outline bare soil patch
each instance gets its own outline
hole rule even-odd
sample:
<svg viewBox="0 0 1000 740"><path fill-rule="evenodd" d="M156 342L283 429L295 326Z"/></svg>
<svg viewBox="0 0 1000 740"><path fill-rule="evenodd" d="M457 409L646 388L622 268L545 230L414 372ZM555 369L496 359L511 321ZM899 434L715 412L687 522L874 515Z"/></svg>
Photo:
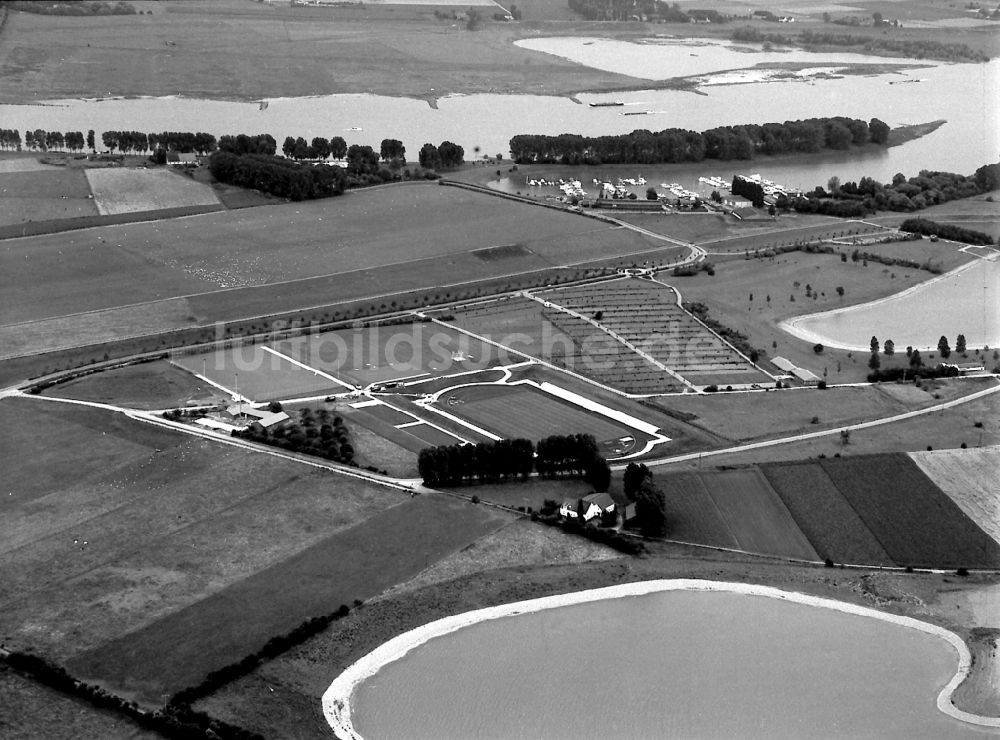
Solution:
<svg viewBox="0 0 1000 740"><path fill-rule="evenodd" d="M85 169L87 179L90 184L97 207L101 215L108 215L184 207L217 205L220 201L211 188L179 173L164 169L127 168Z"/></svg>
<svg viewBox="0 0 1000 740"><path fill-rule="evenodd" d="M940 488L952 498L959 507L996 541L1000 542L1000 453L1000 447L944 450L925 452L911 452L910 456L923 472Z"/></svg>

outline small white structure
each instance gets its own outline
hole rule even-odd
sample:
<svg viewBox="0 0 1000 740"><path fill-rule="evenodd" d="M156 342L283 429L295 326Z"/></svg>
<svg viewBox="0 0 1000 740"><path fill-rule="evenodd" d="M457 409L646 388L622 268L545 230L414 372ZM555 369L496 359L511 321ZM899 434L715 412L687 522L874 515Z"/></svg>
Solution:
<svg viewBox="0 0 1000 740"><path fill-rule="evenodd" d="M571 500L564 501L559 509L559 514L565 518L575 519L582 518L584 522L615 510L615 503L613 498L606 493L592 493L575 501Z"/></svg>

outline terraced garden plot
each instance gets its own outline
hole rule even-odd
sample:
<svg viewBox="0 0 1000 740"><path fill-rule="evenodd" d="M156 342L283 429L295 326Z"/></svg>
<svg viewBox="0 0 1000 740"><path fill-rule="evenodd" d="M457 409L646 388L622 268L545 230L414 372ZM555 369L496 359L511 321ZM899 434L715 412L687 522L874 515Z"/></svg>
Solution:
<svg viewBox="0 0 1000 740"><path fill-rule="evenodd" d="M927 478L908 456L896 454L886 454L843 458L826 458L820 463L838 489L897 563L918 566L1000 568L1000 545L979 528L953 501Z"/></svg>
<svg viewBox="0 0 1000 740"><path fill-rule="evenodd" d="M943 491L980 527L996 541L1000 543L1000 447L989 447L978 449L959 449L909 453L909 455L928 478Z"/></svg>
<svg viewBox="0 0 1000 740"><path fill-rule="evenodd" d="M540 298L592 318L615 334L684 377L691 374L708 383L764 383L772 379L754 367L732 348L677 305L677 293L663 284L635 278L550 291L538 294ZM559 309L551 309L544 314L553 322L552 312Z"/></svg>
<svg viewBox="0 0 1000 740"><path fill-rule="evenodd" d="M819 463L806 461L804 462L764 465L761 469L821 559L829 558L835 562L880 565L896 565L875 536L835 486Z"/></svg>
<svg viewBox="0 0 1000 740"><path fill-rule="evenodd" d="M752 552L771 554L817 561L817 554L767 480L755 468L707 473L702 474L703 481L738 543L739 548Z"/></svg>
<svg viewBox="0 0 1000 740"><path fill-rule="evenodd" d="M339 605L370 597L407 579L431 564L509 522L509 515L432 494L409 499L246 578L202 600L71 660L68 667L76 675L106 682L112 686L138 689L145 699L159 702L162 696L198 682L208 673L261 648L274 635L286 633L309 617L333 612Z"/></svg>

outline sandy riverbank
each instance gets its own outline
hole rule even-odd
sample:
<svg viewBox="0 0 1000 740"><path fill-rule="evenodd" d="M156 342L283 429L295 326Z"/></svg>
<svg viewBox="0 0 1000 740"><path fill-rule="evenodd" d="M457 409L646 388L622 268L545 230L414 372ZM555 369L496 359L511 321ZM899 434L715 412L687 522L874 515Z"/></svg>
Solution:
<svg viewBox="0 0 1000 740"><path fill-rule="evenodd" d="M951 697L969 674L973 661L968 647L958 635L941 627L909 617L886 613L862 606L754 584L721 582L696 579L669 579L637 582L505 604L446 617L400 635L385 643L355 663L336 678L321 698L324 715L338 737L364 740L352 725L350 701L356 688L387 664L400 659L413 649L431 639L479 622L564 606L614 598L678 590L718 591L775 598L881 620L937 636L949 643L958 653L958 666L955 674L938 695L937 706L940 711L956 719L985 727L1000 727L1000 718L980 716L955 708Z"/></svg>

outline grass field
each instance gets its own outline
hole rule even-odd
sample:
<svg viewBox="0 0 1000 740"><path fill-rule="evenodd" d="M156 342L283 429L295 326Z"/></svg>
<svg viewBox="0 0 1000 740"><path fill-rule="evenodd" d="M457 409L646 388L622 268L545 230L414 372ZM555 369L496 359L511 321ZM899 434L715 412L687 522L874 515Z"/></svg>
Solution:
<svg viewBox="0 0 1000 740"><path fill-rule="evenodd" d="M43 165L34 160L15 160L1 160L8 165L7 171L0 171L0 226L38 221L96 215L98 210L92 197L89 184L82 170Z"/></svg>
<svg viewBox="0 0 1000 740"><path fill-rule="evenodd" d="M820 465L846 500L851 505L896 563L903 565L929 565L939 567L979 567L994 568L1000 566L1000 545L988 536L964 514L956 504L927 478L909 457L897 454L865 456L822 460Z"/></svg>
<svg viewBox="0 0 1000 740"><path fill-rule="evenodd" d="M487 507L476 507L443 496L423 495L375 515L202 600L72 660L69 667L74 673L140 691L147 701L158 702L163 695L196 683L208 672L259 649L273 635L286 633L310 616L328 613L356 599L367 599L424 569L427 565L509 522L509 517Z"/></svg>
<svg viewBox="0 0 1000 740"><path fill-rule="evenodd" d="M142 409L163 409L183 406L189 403L207 404L228 402L229 398L215 387L196 378L193 374L166 361L156 361L106 371L89 375L45 389L44 395L89 401Z"/></svg>
<svg viewBox="0 0 1000 740"><path fill-rule="evenodd" d="M838 256L792 252L775 257L774 261L736 258L717 263L714 278L701 273L695 277L663 278L681 292L684 300L701 302L708 306L710 318L749 335L751 344L764 352L761 362L765 367L769 358L782 356L826 379L830 383L863 381L868 374L867 356L827 349L816 355L811 344L795 338L777 327L782 319L869 301L894 294L932 277L925 271L886 267L880 264L842 263ZM905 355L900 352L892 358L883 358L883 369L906 361ZM845 296L841 299L836 292L838 285L845 288ZM811 287L814 298L805 297L806 286Z"/></svg>
<svg viewBox="0 0 1000 740"><path fill-rule="evenodd" d="M249 346L192 355L178 355L171 360L174 364L191 372L200 374L225 388L251 400L258 401L313 396L345 391L345 386L323 375L296 365L287 358L267 351L262 345Z"/></svg>
<svg viewBox="0 0 1000 740"><path fill-rule="evenodd" d="M98 211L103 215L107 215L192 206L219 205L219 199L211 188L181 174L165 169L126 168L85 169L87 181L90 185Z"/></svg>
<svg viewBox="0 0 1000 740"><path fill-rule="evenodd" d="M951 497L963 512L996 541L1000 544L1000 497L997 492L1000 487L1000 447L995 446L979 449L960 449L910 453L910 457L932 482Z"/></svg>

